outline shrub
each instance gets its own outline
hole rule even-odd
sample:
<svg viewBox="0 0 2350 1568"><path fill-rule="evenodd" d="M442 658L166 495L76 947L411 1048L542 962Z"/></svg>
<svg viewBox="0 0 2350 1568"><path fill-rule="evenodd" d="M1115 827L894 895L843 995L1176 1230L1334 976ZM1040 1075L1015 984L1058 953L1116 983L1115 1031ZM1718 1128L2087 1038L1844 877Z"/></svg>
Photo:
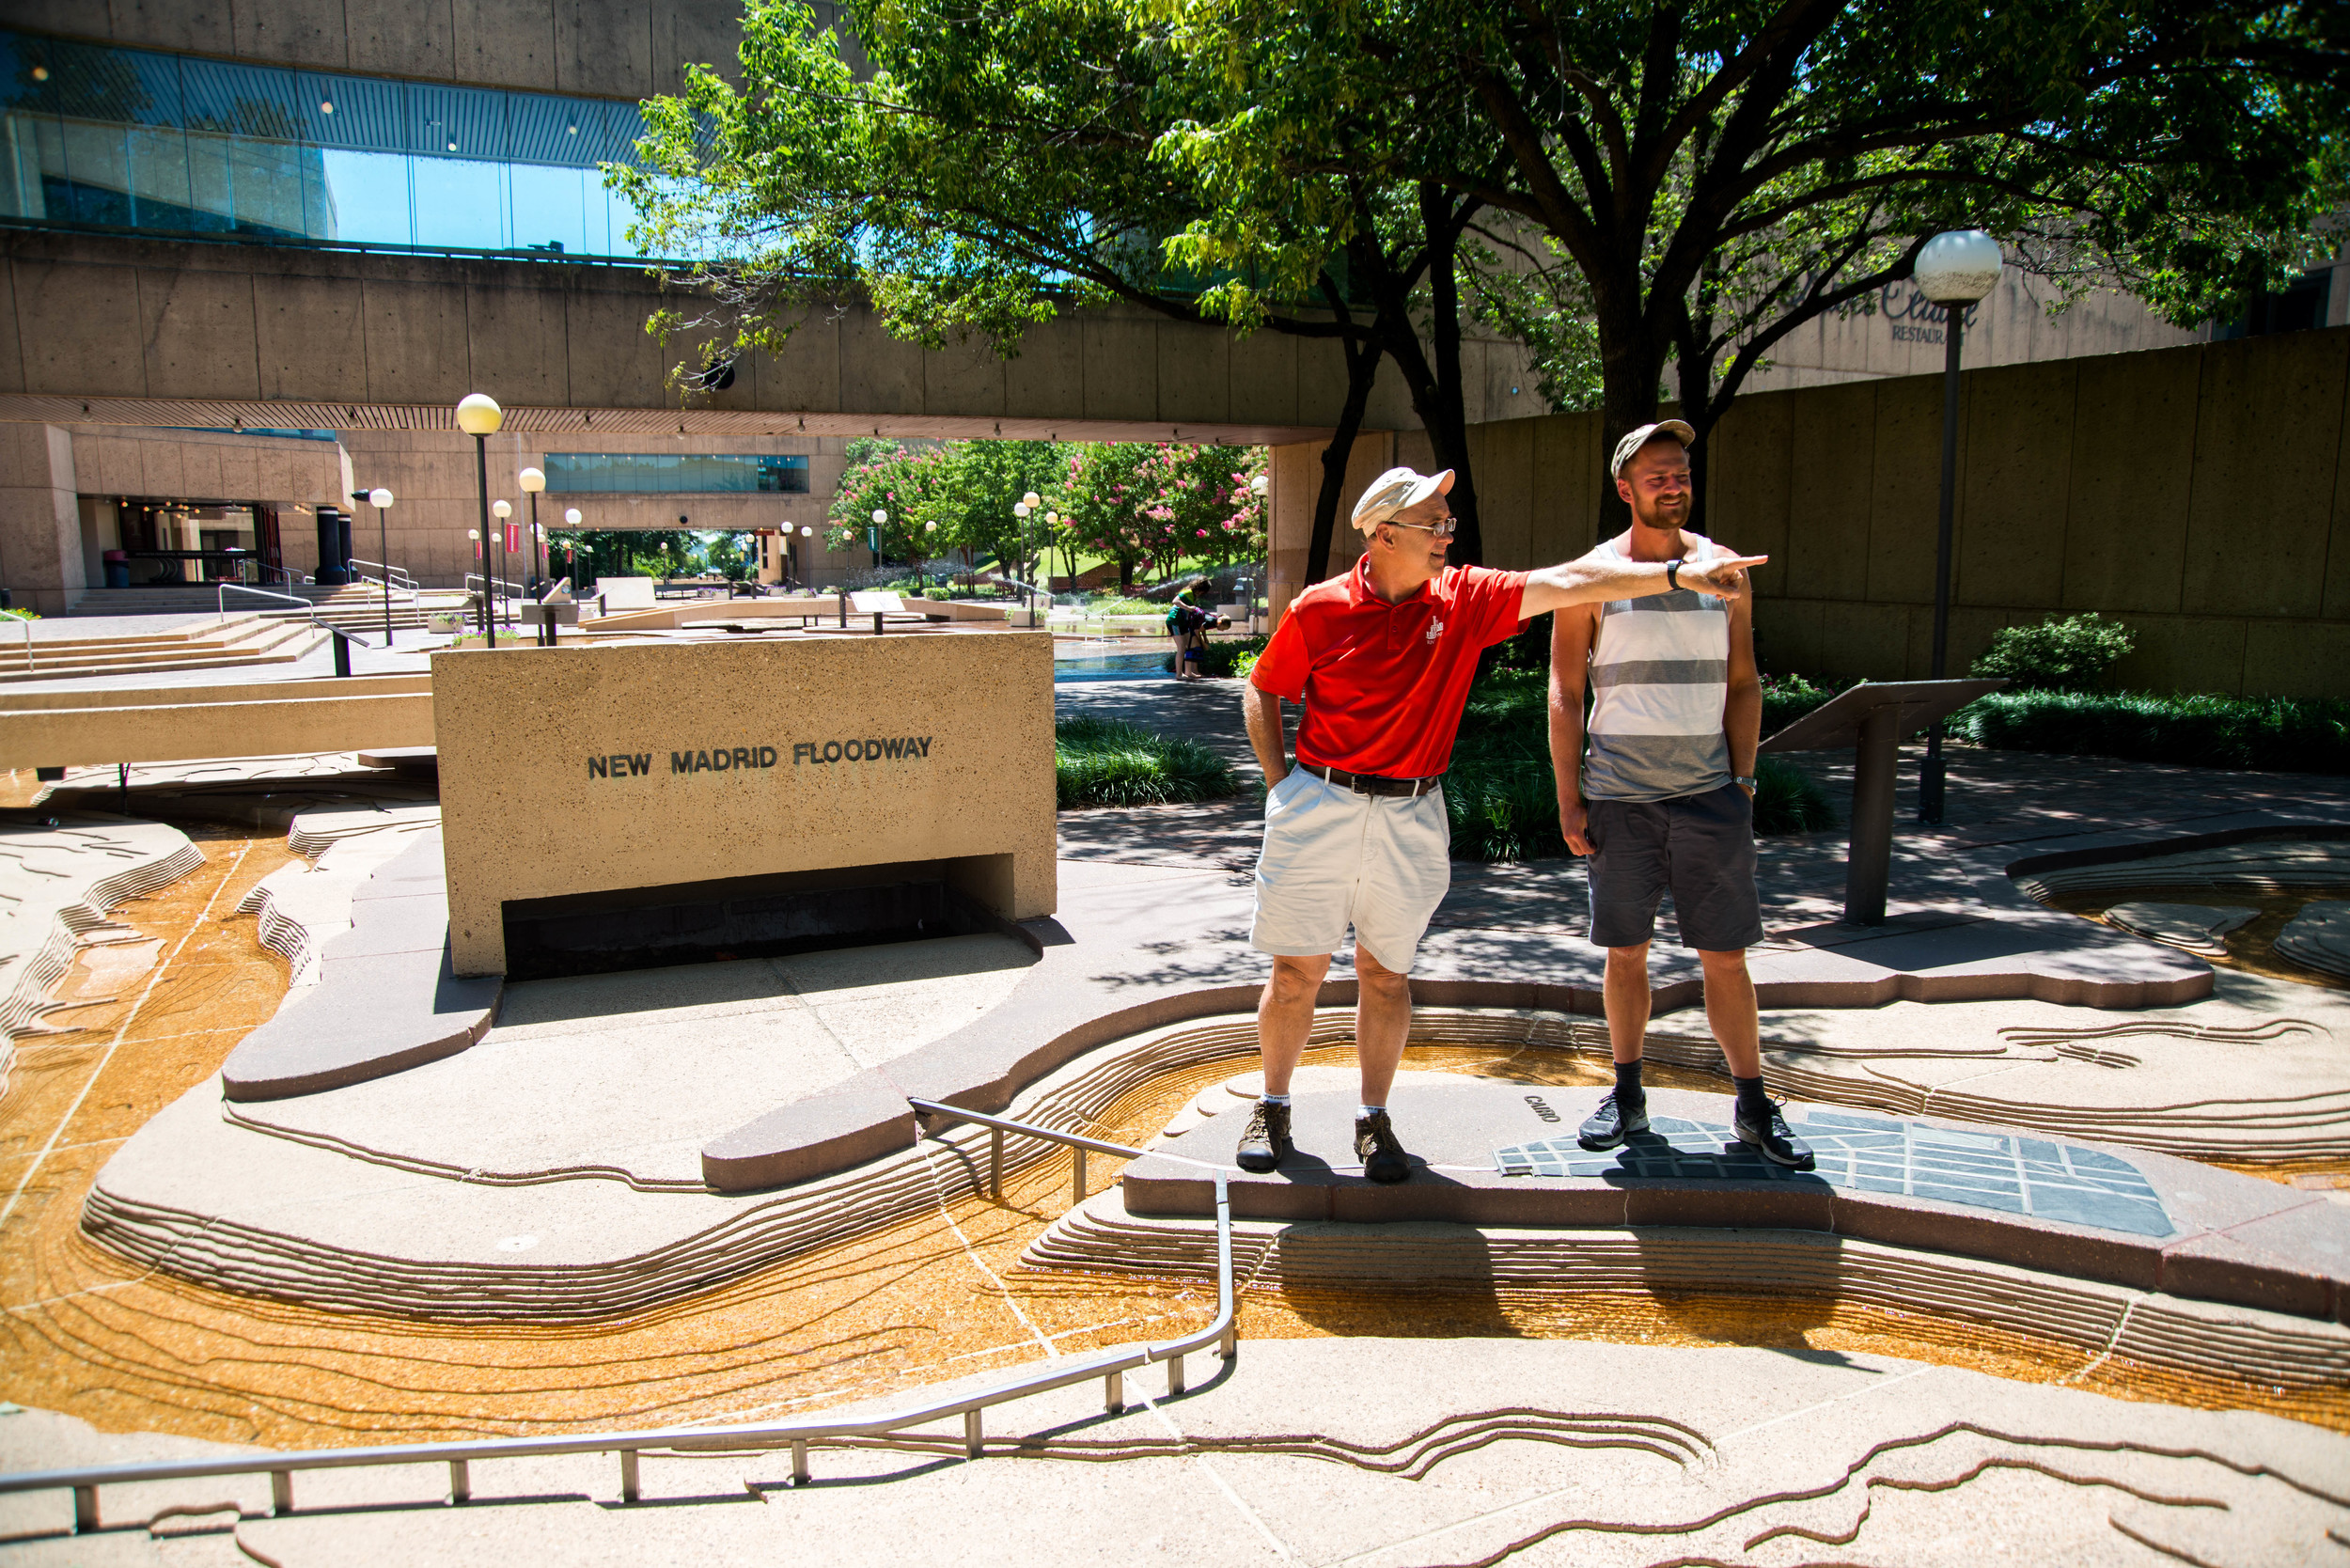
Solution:
<svg viewBox="0 0 2350 1568"><path fill-rule="evenodd" d="M1762 711L1759 733L1764 738L1810 713L1856 682L1848 679L1825 678L1816 681L1800 676L1766 676L1762 678Z"/></svg>
<svg viewBox="0 0 2350 1568"><path fill-rule="evenodd" d="M1056 779L1058 807L1153 805L1229 797L1240 792L1239 776L1230 764L1198 741L1162 735L1129 722L1082 716L1058 721L1056 729Z"/></svg>
<svg viewBox="0 0 2350 1568"><path fill-rule="evenodd" d="M1952 716L1952 735L1986 746L2070 755L2094 755L2170 764L2295 773L2350 774L2350 701L2190 695L2008 691L1983 698Z"/></svg>
<svg viewBox="0 0 2350 1568"><path fill-rule="evenodd" d="M1829 830L1839 825L1839 812L1825 787L1808 774L1778 757L1763 756L1757 759L1754 821L1757 835L1805 833Z"/></svg>
<svg viewBox="0 0 2350 1568"><path fill-rule="evenodd" d="M2014 689L2079 692L2093 688L2109 667L2134 647L2134 634L2125 626L2090 612L2060 620L2052 618L2033 626L2006 627L1996 633L1988 650L1972 663L1971 673L1977 677L2009 679Z"/></svg>

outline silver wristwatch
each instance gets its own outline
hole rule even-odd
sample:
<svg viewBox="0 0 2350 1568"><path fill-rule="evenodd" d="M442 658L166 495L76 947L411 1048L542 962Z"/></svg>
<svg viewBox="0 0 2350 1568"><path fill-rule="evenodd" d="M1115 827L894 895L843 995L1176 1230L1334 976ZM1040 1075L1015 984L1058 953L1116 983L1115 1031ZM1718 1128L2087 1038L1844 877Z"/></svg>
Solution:
<svg viewBox="0 0 2350 1568"><path fill-rule="evenodd" d="M1752 776L1733 776L1733 783L1751 792L1757 789L1757 778Z"/></svg>

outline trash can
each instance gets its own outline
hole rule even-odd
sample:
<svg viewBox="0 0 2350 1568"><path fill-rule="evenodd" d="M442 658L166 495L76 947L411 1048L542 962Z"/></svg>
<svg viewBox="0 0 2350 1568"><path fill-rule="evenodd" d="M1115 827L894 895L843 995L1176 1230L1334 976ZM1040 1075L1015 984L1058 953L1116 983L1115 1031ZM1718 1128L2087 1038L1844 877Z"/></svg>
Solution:
<svg viewBox="0 0 2350 1568"><path fill-rule="evenodd" d="M103 551L102 558L104 586L109 588L127 588L132 585L127 553L119 549Z"/></svg>

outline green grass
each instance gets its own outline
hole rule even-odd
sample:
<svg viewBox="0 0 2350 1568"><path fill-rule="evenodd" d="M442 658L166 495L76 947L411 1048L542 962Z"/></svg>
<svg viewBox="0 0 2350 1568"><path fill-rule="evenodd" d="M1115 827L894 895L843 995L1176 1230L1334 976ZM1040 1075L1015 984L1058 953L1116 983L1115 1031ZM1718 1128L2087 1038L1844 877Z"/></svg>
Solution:
<svg viewBox="0 0 2350 1568"><path fill-rule="evenodd" d="M1163 735L1129 722L1085 716L1060 720L1056 727L1056 779L1058 807L1159 805L1229 797L1240 792L1239 776L1230 765L1197 740Z"/></svg>

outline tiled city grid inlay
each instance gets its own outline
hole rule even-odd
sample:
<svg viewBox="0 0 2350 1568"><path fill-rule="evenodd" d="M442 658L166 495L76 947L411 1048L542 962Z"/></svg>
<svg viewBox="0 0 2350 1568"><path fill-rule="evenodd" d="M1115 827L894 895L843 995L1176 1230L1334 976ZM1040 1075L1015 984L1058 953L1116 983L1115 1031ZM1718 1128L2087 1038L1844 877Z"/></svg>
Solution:
<svg viewBox="0 0 2350 1568"><path fill-rule="evenodd" d="M1660 1116L1648 1132L1612 1152L1590 1152L1570 1137L1496 1148L1495 1168L1503 1175L1565 1178L1644 1177L1692 1180L1778 1181L1917 1197L2138 1235L2168 1236L2175 1230L2157 1194L2135 1165L2103 1152L2029 1137L1960 1131L1911 1121L1815 1110L1791 1129L1814 1149L1817 1168L1810 1172L1793 1171L1765 1160L1724 1125Z"/></svg>

